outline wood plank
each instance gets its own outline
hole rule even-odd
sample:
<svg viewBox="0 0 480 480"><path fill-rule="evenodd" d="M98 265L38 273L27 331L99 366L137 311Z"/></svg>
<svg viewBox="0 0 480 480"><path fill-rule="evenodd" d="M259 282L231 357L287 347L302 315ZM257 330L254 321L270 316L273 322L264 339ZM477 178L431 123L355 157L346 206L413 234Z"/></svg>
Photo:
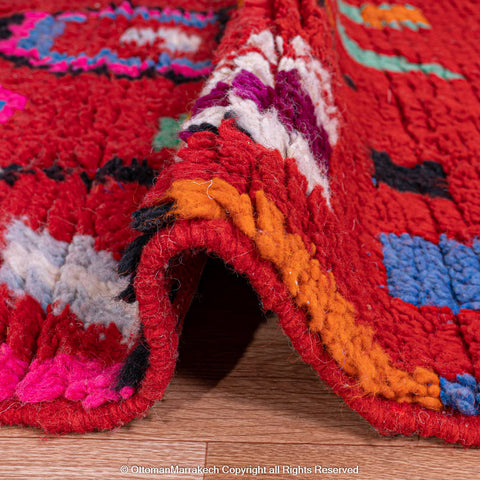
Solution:
<svg viewBox="0 0 480 480"><path fill-rule="evenodd" d="M137 467L168 467L173 464L182 467L194 467L198 465L205 466L206 444L195 442L158 442L147 439L141 440L112 439L107 441L100 437L83 442L82 437L72 438L58 437L45 440L32 438L0 438L1 467L0 478L18 478L62 480L66 478L80 479L93 478L105 478L110 480L132 478L160 477L157 475L140 475ZM161 478L198 480L203 478L203 473L198 474L169 474ZM121 468L125 464L130 470L126 473L122 473Z"/></svg>
<svg viewBox="0 0 480 480"><path fill-rule="evenodd" d="M419 445L403 445L400 449L389 446L313 445L255 444L221 443L213 442L208 444L206 467L212 468L217 467L218 473L206 474L204 479L209 480L223 479L262 480L316 479L320 478L358 480L398 479L421 480L443 480L447 478L462 479L478 478L478 469L480 465L480 451L452 447L444 449L441 454L432 455L432 448L419 448ZM329 474L314 470L317 465L326 468L358 468L358 473L345 473ZM233 473L228 467L239 468L258 467L266 470L249 471ZM274 468L277 464L279 468L278 473L269 473L269 468Z"/></svg>

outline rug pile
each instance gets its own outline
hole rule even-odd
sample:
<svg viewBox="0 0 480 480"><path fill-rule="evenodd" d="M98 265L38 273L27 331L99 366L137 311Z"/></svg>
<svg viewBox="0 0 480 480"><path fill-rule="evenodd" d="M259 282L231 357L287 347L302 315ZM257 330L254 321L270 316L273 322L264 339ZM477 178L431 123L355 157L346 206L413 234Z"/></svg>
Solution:
<svg viewBox="0 0 480 480"><path fill-rule="evenodd" d="M480 202L477 194L480 111L476 28L480 17L474 1L397 3L350 0L308 0L182 1L27 0L0 8L0 423L36 426L53 433L110 429L143 415L163 394L174 373L180 332L207 255L217 256L247 278L258 294L263 309L273 311L294 348L329 386L383 434L420 434L469 445L480 445L480 372Z"/></svg>

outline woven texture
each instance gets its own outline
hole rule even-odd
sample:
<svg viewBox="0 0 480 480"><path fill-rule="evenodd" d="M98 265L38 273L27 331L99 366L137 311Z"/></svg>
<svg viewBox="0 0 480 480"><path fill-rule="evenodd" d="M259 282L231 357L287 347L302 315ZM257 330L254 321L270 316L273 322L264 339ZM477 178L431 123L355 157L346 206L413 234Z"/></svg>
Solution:
<svg viewBox="0 0 480 480"><path fill-rule="evenodd" d="M474 1L397 4L351 0L251 0L235 6L230 2L66 2L53 0L0 7L0 258L0 422L38 426L49 432L84 431L113 428L143 414L162 394L173 376L182 324L207 255L215 255L247 278L260 297L262 309L273 311L294 348L343 399L383 434L421 434L467 445L480 445L480 343L480 206L477 195L480 112L476 30L480 17Z"/></svg>

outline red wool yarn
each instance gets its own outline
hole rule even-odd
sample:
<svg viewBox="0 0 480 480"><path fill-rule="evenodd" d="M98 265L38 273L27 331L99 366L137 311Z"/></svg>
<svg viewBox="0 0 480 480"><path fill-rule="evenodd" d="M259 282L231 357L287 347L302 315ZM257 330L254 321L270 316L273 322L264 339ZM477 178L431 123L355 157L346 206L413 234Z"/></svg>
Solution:
<svg viewBox="0 0 480 480"><path fill-rule="evenodd" d="M217 256L248 279L266 309L277 313L281 327L303 360L382 434L421 434L467 445L480 445L477 426L480 410L480 385L477 380L480 265L479 223L475 184L479 181L473 153L478 142L475 52L472 26L478 20L467 3L406 5L352 0L246 0L240 6L229 2L94 2L30 2L0 8L0 202L0 423L36 426L53 433L111 429L142 415L162 396L174 373L180 332L207 255Z"/></svg>

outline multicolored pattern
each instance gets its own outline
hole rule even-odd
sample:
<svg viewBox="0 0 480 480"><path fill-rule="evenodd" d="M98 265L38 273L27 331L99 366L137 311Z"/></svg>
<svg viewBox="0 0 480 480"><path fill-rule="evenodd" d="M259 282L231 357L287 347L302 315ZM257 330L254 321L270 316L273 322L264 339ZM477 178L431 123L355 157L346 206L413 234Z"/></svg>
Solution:
<svg viewBox="0 0 480 480"><path fill-rule="evenodd" d="M130 226L131 216L153 184L157 174L170 160L178 139L175 134L178 124L201 90L204 78L212 69L211 53L220 39L230 2L219 2L215 11L204 3L192 1L192 11L174 7L141 6L119 1L115 7L101 0L86 7L85 2L61 2L53 0L3 6L0 25L0 319L0 422L36 425L50 431L80 431L115 427L141 414L153 401L138 391L144 372L137 366L149 358L137 301L128 294L129 280L119 276L120 261L128 244L138 236ZM187 280L185 296L172 297L172 306L182 318L195 284L189 289Z"/></svg>
<svg viewBox="0 0 480 480"><path fill-rule="evenodd" d="M96 71L135 78L145 74L169 75L179 79L190 79L205 76L211 71L211 60L205 56L209 46L202 46L202 29L216 27L218 17L214 13L186 12L172 8L158 9L143 6L133 7L128 1L115 8L109 7L100 10L72 11L51 13L35 11L27 11L4 18L4 34L0 40L0 56L19 64L25 63L36 68L44 68L53 73L63 74ZM73 37L76 44L71 44Z"/></svg>
<svg viewBox="0 0 480 480"><path fill-rule="evenodd" d="M311 192L316 185L321 185L327 202L330 194L327 176L331 151L338 138L338 119L333 101L329 73L312 54L311 49L299 35L285 42L281 36L274 37L268 29L250 35L244 46L237 51L233 59L220 62L194 105L191 118L184 125L180 138L185 140L204 123L217 127L224 118L235 118L238 125L256 142L266 147L278 150L284 158L291 157L296 159L299 170L307 179L307 191Z"/></svg>
<svg viewBox="0 0 480 480"><path fill-rule="evenodd" d="M2 203L0 263L0 334L1 422L40 425L49 432L84 431L124 424L160 398L173 375L182 322L204 262L201 251L221 258L250 281L266 310L274 311L293 346L330 386L382 433L432 435L467 445L480 445L480 240L479 176L474 153L478 148L480 101L477 97L476 39L468 26L478 21L467 5L365 3L357 0L330 0L325 8L313 0L245 1L242 7L213 11L137 6L127 3L86 9L13 13L2 23L0 44L17 50L0 61L0 85L29 99L5 125L5 137L0 139ZM27 119L39 117L40 126L32 125L28 149L14 142ZM93 26L113 32L89 47L80 45ZM451 19L462 38L462 49L456 52ZM228 10L231 14L218 47L212 49L224 31L220 21ZM49 129L55 133L39 146L35 138ZM14 163L9 159L10 143L19 151ZM79 112L70 131L68 111ZM14 82L5 73L14 67L19 74ZM55 108L44 107L55 91ZM76 32L79 41L64 45ZM58 419L58 407L67 414Z"/></svg>
<svg viewBox="0 0 480 480"><path fill-rule="evenodd" d="M388 55L363 47L349 36L342 22L341 16L339 14L336 19L336 28L345 49L352 58L362 65L384 71L399 72L413 71L428 74L434 74L442 78L449 80L463 78L461 74L452 71L438 63L434 62L423 63L413 62L403 55ZM409 5L402 6L398 5L392 6L383 4L378 7L366 4L361 10L339 0L338 5L339 12L353 23L358 23L365 27L380 29L387 27L398 29L401 24L417 32L418 27L428 28L431 26L420 11Z"/></svg>
<svg viewBox="0 0 480 480"><path fill-rule="evenodd" d="M362 219L360 257L367 259L356 268L372 276L370 281L365 277L364 299L368 302L369 287L380 306L379 313L387 316L383 321L372 319L378 341L387 347L392 361L431 368L438 374L442 407L446 414L441 419L429 412L425 426L420 426L420 414L410 410L406 421L399 427L379 427L385 431L409 432L416 427L423 435L435 435L466 444L479 444L474 419L462 417L479 415L477 382L479 350L477 344L479 310L478 295L478 222L471 190L478 181L472 153L479 132L474 120L480 110L478 97L470 94L472 120L464 123L459 91L473 91L475 63L466 61L466 55L476 56L471 46L461 54L443 41L447 26L443 16L458 19L461 14L447 7L440 17L438 7L424 2L421 6L380 4L376 6L338 0L329 3L331 23L335 25L342 47L339 52L339 64L347 85L343 97L354 134L344 140L359 145L351 156L356 166L356 178L370 176L356 186L358 201L364 206L351 209ZM460 139L468 128L472 140L467 147ZM365 416L377 426L380 422L377 411ZM420 345L428 336L429 351ZM466 35L464 45L471 45L471 39ZM457 23L458 33L466 28ZM369 263L377 266L377 270L369 268ZM436 336L435 345L430 339Z"/></svg>
<svg viewBox="0 0 480 480"><path fill-rule="evenodd" d="M377 6L373 4L367 3L358 7L342 0L338 0L337 4L340 12L356 23L379 29L383 29L388 27L397 29L406 28L416 31L422 28L429 29L431 26L420 9L408 4L391 4L383 3Z"/></svg>
<svg viewBox="0 0 480 480"><path fill-rule="evenodd" d="M74 235L70 242L57 240L49 234L48 230L33 230L21 220L15 218L4 232L4 248L1 253L2 263L0 269L0 283L7 285L10 291L20 296L26 294L37 300L46 313L48 306L53 306L53 311L57 316L69 305L69 310L87 326L94 323L99 323L107 326L111 323L116 324L126 340L134 338L138 329L138 313L136 304L128 305L115 299L126 286L122 280L117 278L117 264L111 252L103 250L95 251L95 238L90 235ZM103 312L100 317L97 312Z"/></svg>
<svg viewBox="0 0 480 480"><path fill-rule="evenodd" d="M355 172L361 167L352 167L354 141L345 133L339 136L339 123L352 121L352 132L359 132L359 118L346 111L340 121L338 105L334 103L332 73L316 75L325 83L313 93L301 84L304 65L286 80L292 90L283 90L284 81L282 65L298 64L298 51L307 52L317 72L329 71L321 63L331 64L327 35L311 34L307 49L303 44L306 31L275 18L276 35L258 25L247 35L249 27L242 23L245 46L227 49L194 105L191 118L184 123L180 138L188 143L176 153L176 163L149 194L137 214L133 226L143 233L144 242L132 243L122 261L125 272L135 272L130 288L149 306L153 292L143 290L159 262L186 245L203 248L227 259L242 257L242 261L230 260L232 266L248 277L261 296L265 308L279 312L280 322L300 353L327 379L338 378L340 368L343 388L332 380L347 401L369 417L380 416L384 430L390 410L411 411L409 420L420 431L414 412L436 412L451 408L465 415L478 411L476 387L472 384L473 366L465 352L463 334L453 319L459 314L469 319L477 307L475 273L478 262L474 249L464 244L465 238L450 239L445 232L417 235L424 226L415 216L419 195L440 216L454 200L451 182L439 158L403 165L393 162L385 144L365 143L359 149L371 163L358 177L346 176L345 160ZM359 222L358 208L367 208L388 188L411 205L409 223L416 229L385 234L376 223ZM380 71L433 73L439 81L465 80L464 75L450 75L447 70L426 61L410 69L414 62L407 60L397 68L391 67L399 59L391 56L387 68L374 65ZM338 97L347 104L351 94L357 97L360 89L353 72L342 72L348 86L337 90ZM281 317L287 308L284 294L305 315L293 322L291 314ZM157 234L159 228L169 228L168 242L181 244L172 250ZM382 329L382 324L398 323L398 334L392 338L390 329ZM266 264L279 276L282 286L275 285ZM306 149L298 144L287 150L292 138L305 141ZM301 329L305 322L318 344ZM341 39L346 30L334 21ZM357 246L350 238L356 233L362 243ZM363 178L360 191L353 188L358 178ZM355 22L363 28L374 26L369 22ZM382 265L386 278L379 276L378 265ZM330 6L332 19L341 16ZM289 37L286 32L300 32L299 36ZM240 234L245 242L233 241ZM305 168L317 164L318 170Z"/></svg>

